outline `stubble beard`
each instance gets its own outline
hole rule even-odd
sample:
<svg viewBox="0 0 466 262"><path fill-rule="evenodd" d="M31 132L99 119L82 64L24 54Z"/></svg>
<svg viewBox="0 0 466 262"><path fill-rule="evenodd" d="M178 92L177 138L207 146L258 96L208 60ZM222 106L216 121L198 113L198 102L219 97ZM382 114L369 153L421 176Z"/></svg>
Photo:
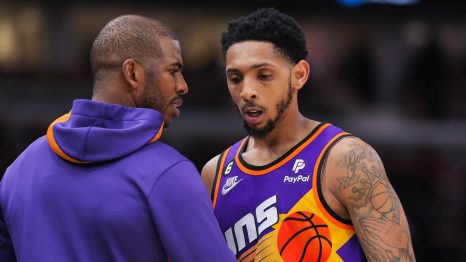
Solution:
<svg viewBox="0 0 466 262"><path fill-rule="evenodd" d="M144 108L153 109L159 111L162 115L164 119L165 122L164 127L168 127L169 125L165 119L165 107L166 107L163 102L161 92L158 87L154 84L154 80L155 78L154 73L148 70L147 69L145 73L146 75L146 80L144 86L144 90L142 95L143 99L141 107Z"/></svg>
<svg viewBox="0 0 466 262"><path fill-rule="evenodd" d="M291 83L289 83L289 87L287 96L276 105L277 113L276 117L273 119L269 119L264 127L259 128L255 128L248 125L246 121L243 120L243 126L249 135L255 138L262 139L272 131L275 129L277 123L282 119L283 115L290 105L292 100L292 92Z"/></svg>

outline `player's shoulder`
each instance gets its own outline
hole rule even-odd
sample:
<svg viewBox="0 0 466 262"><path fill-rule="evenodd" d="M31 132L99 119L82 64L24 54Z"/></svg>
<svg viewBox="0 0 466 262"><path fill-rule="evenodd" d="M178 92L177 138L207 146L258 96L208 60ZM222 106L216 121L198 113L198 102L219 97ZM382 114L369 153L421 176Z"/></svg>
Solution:
<svg viewBox="0 0 466 262"><path fill-rule="evenodd" d="M44 151L49 149L47 138L46 136L41 136L34 141L23 151L21 153L16 159L13 163L20 162L26 158L29 159L25 161L30 161L30 158L34 158L45 157L45 154L46 155Z"/></svg>
<svg viewBox="0 0 466 262"><path fill-rule="evenodd" d="M345 160L349 157L352 157L353 155L361 157L364 155L364 157L370 157L370 155L377 154L374 148L369 144L362 139L352 135L343 137L340 141L334 145L334 147L330 150L327 162L328 161L337 160Z"/></svg>
<svg viewBox="0 0 466 262"><path fill-rule="evenodd" d="M204 166L202 169L201 174L207 174L212 175L214 174L218 164L221 154L219 154L209 160Z"/></svg>
<svg viewBox="0 0 466 262"><path fill-rule="evenodd" d="M174 166L178 163L183 162L191 162L189 159L173 147L167 144L160 141L149 144L145 147L138 151L135 155L131 157L138 161L141 165L144 164L154 169L162 171L166 169Z"/></svg>
<svg viewBox="0 0 466 262"><path fill-rule="evenodd" d="M347 136L338 141L330 151L325 162L323 174L326 180L334 181L341 180L348 176L348 174L352 174L358 171L365 172L370 172L374 167L383 171L383 164L378 154L373 147L359 137L353 136Z"/></svg>
<svg viewBox="0 0 466 262"><path fill-rule="evenodd" d="M217 168L220 163L221 158L226 158L228 154L230 155L231 158L232 154L229 154L232 150L239 150L241 145L247 137L240 140L239 140L223 151L219 154L209 160L204 166L201 173L202 174L206 173L210 175L210 174L214 174Z"/></svg>
<svg viewBox="0 0 466 262"><path fill-rule="evenodd" d="M359 137L353 136L345 136L330 149L322 171L322 178L323 184L327 185L328 189L336 195L340 195L342 186L350 183L357 183L355 174L364 173L373 173L373 170L378 170L376 175L385 174L382 161L373 147Z"/></svg>
<svg viewBox="0 0 466 262"><path fill-rule="evenodd" d="M220 158L222 154L219 154L211 159L206 163L202 169L201 173L201 177L204 184L210 195L212 191L212 187L215 179L215 175L218 167Z"/></svg>
<svg viewBox="0 0 466 262"><path fill-rule="evenodd" d="M22 151L12 163L10 163L2 177L2 182L11 179L15 180L19 178L19 176L15 175L19 172L25 172L20 170L24 167L28 167L33 166L37 163L45 163L48 161L51 154L50 149L48 145L46 136L42 136L37 139L30 144L24 151ZM28 168L25 170L33 170Z"/></svg>
<svg viewBox="0 0 466 262"><path fill-rule="evenodd" d="M206 163L202 169L201 174L202 179L210 194L211 193L212 187L216 176L219 171L222 167L225 162L231 160L226 160L229 158L231 159L235 155L234 150L238 150L243 142L247 138L243 138L235 143L231 146L226 149L221 153L212 158ZM230 153L233 149L234 153Z"/></svg>
<svg viewBox="0 0 466 262"><path fill-rule="evenodd" d="M148 145L148 150L152 151L156 151L160 157L162 157L168 159L174 158L175 159L182 159L186 158L185 156L172 146L165 143L161 141L157 141L157 142L149 144Z"/></svg>

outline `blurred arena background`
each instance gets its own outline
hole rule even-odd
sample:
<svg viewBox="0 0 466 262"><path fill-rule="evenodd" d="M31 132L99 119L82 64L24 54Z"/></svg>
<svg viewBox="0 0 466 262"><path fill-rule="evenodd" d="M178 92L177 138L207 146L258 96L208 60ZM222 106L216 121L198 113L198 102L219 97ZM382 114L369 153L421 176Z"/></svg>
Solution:
<svg viewBox="0 0 466 262"><path fill-rule="evenodd" d="M300 109L306 116L321 121L330 122L364 139L378 151L385 165L388 175L404 206L410 224L415 253L419 261L466 261L466 194L464 189L466 182L466 11L464 1L384 0L274 1L180 1L61 1L56 3L0 0L0 177L11 162L34 140L45 133L48 126L54 119L70 110L73 98L91 98L92 81L88 59L88 53L93 39L107 21L122 14L135 13L160 19L177 32L181 43L185 66L184 74L190 89L183 108L181 117L164 133L163 140L181 151L201 169L205 162L245 135L241 121L232 107L225 81L223 63L219 39L229 20L249 13L259 7L274 7L295 17L303 25L309 45L311 70L310 81L300 95Z"/></svg>

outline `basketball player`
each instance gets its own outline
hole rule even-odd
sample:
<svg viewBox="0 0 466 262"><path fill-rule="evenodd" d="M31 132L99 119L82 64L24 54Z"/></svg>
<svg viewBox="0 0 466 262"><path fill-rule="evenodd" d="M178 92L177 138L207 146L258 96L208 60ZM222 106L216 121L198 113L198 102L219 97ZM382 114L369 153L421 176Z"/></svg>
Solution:
<svg viewBox="0 0 466 262"><path fill-rule="evenodd" d="M195 166L187 159L171 147L159 141L163 128L180 115L181 97L189 91L181 72L182 60L179 43L174 33L167 27L156 20L134 15L117 17L107 24L94 41L91 52L94 81L92 100L79 99L74 101L71 112L57 119L49 128L46 136L39 138L22 153L7 170L0 184L0 261L168 261L235 261L234 256L224 241L207 194Z"/></svg>
<svg viewBox="0 0 466 262"><path fill-rule="evenodd" d="M298 110L297 94L308 79L310 68L305 59L307 54L303 31L294 19L273 9L259 9L251 14L232 21L221 37L226 64L226 74L229 91L249 135L209 161L202 170L202 177L212 196L214 211L227 242L239 261L365 261L415 261L407 220L400 202L385 173L383 165L375 150L360 139L328 123L321 123L304 117Z"/></svg>

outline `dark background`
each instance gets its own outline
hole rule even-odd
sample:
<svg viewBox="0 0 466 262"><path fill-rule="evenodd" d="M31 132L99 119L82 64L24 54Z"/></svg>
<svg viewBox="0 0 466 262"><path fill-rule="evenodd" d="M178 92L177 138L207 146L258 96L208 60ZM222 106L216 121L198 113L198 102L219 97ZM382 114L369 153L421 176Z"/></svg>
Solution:
<svg viewBox="0 0 466 262"><path fill-rule="evenodd" d="M119 15L133 13L154 17L164 22L177 32L181 43L185 65L184 74L190 89L183 108L183 114L170 128L164 131L163 140L172 145L188 157L201 169L205 162L245 135L239 118L232 107L225 81L223 61L219 45L220 33L226 29L228 21L251 12L257 8L272 6L293 16L301 23L306 34L310 54L311 74L309 82L299 95L300 111L308 117L320 121L330 122L364 139L376 149L384 162L388 175L404 206L410 225L415 253L419 261L466 261L465 227L466 211L464 187L466 179L466 9L460 1L385 0L319 1L133 1L88 1L56 3L0 0L0 167L2 171L34 140L45 133L48 126L54 119L70 110L73 98L91 98L92 81L88 61L88 52L93 40L101 28L110 20Z"/></svg>

